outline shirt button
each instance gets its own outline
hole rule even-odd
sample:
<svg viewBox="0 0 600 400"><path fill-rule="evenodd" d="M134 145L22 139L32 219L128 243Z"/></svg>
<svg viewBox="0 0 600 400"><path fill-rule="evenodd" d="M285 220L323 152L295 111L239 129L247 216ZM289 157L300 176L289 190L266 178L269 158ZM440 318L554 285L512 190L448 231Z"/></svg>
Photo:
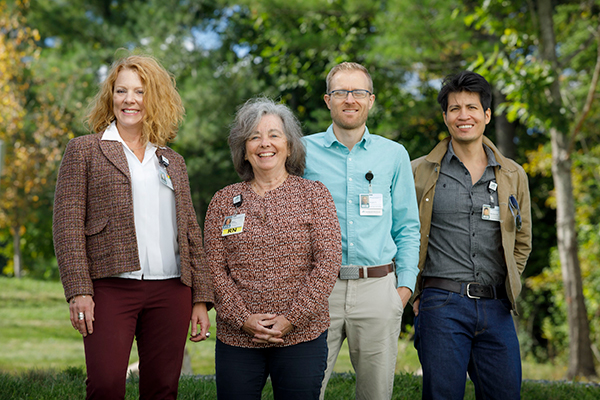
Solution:
<svg viewBox="0 0 600 400"><path fill-rule="evenodd" d="M349 181L352 181L352 178L349 178Z"/></svg>
<svg viewBox="0 0 600 400"><path fill-rule="evenodd" d="M476 254L473 254L472 256L473 258L476 257Z"/></svg>
<svg viewBox="0 0 600 400"><path fill-rule="evenodd" d="M348 203L351 204L352 204L352 200L348 200Z"/></svg>
<svg viewBox="0 0 600 400"><path fill-rule="evenodd" d="M355 245L352 243L350 243L351 248L353 246Z"/></svg>
<svg viewBox="0 0 600 400"><path fill-rule="evenodd" d="M352 158L347 159L350 161L352 161Z"/></svg>
<svg viewBox="0 0 600 400"><path fill-rule="evenodd" d="M349 224L352 225L353 223L353 221L349 221Z"/></svg>
<svg viewBox="0 0 600 400"><path fill-rule="evenodd" d="M429 198L426 198L425 201L428 202L429 200Z"/></svg>

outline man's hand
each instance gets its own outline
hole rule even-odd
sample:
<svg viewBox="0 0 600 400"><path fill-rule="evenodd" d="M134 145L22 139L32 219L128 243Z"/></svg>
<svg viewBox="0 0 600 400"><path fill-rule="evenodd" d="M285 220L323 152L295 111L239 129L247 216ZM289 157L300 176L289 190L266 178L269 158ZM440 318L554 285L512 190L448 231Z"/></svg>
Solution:
<svg viewBox="0 0 600 400"><path fill-rule="evenodd" d="M398 287L397 290L398 294L400 297L402 301L403 307L404 308L410 299L412 295L412 291L409 288L405 287Z"/></svg>
<svg viewBox="0 0 600 400"><path fill-rule="evenodd" d="M413 311L415 316L417 316L419 313L419 306L420 300L418 297L413 303Z"/></svg>

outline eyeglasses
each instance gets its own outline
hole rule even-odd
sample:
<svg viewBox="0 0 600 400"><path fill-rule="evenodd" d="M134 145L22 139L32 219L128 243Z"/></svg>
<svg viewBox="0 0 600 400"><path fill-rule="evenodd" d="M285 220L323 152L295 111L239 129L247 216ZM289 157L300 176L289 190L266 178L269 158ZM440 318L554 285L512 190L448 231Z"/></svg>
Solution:
<svg viewBox="0 0 600 400"><path fill-rule="evenodd" d="M354 90L333 90L327 94L335 99L340 100L346 99L349 93L353 94L354 99L364 99L368 97L368 96L372 94L370 91L362 89L358 89Z"/></svg>
<svg viewBox="0 0 600 400"><path fill-rule="evenodd" d="M514 195L510 195L509 198L509 208L513 217L515 220L516 229L520 231L522 227L522 218L520 214L520 208L517 200Z"/></svg>

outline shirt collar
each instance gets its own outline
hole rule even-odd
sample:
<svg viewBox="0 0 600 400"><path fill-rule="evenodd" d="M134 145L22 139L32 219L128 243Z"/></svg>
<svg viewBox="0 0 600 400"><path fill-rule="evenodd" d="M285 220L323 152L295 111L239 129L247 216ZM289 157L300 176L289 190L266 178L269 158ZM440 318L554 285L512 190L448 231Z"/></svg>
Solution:
<svg viewBox="0 0 600 400"><path fill-rule="evenodd" d="M333 123L328 128L324 136L324 143L326 147L331 147L334 143L338 142L341 146L345 146L337 139L333 130ZM367 126L365 126L365 131L361 139L355 146L360 146L366 149L370 143L371 143L372 139L371 135Z"/></svg>
<svg viewBox="0 0 600 400"><path fill-rule="evenodd" d="M494 152L485 144L483 144L484 150L485 150L488 162L488 166L495 167L501 165L497 161ZM458 161L460 161L458 157L455 153L453 149L453 144L451 140L449 143L447 152L443 160L443 163L447 163L454 158Z"/></svg>
<svg viewBox="0 0 600 400"><path fill-rule="evenodd" d="M109 126L104 132L102 136L101 140L112 141L117 141L121 143L125 148L130 150L125 142L120 135L116 126L116 121L113 121ZM154 151L155 148L159 148L152 143L149 142L146 148L146 152L150 150ZM162 149L165 147L159 147Z"/></svg>
<svg viewBox="0 0 600 400"><path fill-rule="evenodd" d="M118 141L124 144L125 144L124 140L121 137L116 126L116 122L114 120L104 132L102 136L101 140L114 141Z"/></svg>

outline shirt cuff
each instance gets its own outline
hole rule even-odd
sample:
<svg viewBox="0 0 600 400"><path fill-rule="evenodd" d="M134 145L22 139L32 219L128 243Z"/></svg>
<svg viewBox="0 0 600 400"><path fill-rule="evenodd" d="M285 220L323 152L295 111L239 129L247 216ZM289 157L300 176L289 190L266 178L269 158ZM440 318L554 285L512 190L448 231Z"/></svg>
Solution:
<svg viewBox="0 0 600 400"><path fill-rule="evenodd" d="M397 276L397 287L405 287L409 288L414 294L416 282L416 274L410 271L400 271L396 270Z"/></svg>

